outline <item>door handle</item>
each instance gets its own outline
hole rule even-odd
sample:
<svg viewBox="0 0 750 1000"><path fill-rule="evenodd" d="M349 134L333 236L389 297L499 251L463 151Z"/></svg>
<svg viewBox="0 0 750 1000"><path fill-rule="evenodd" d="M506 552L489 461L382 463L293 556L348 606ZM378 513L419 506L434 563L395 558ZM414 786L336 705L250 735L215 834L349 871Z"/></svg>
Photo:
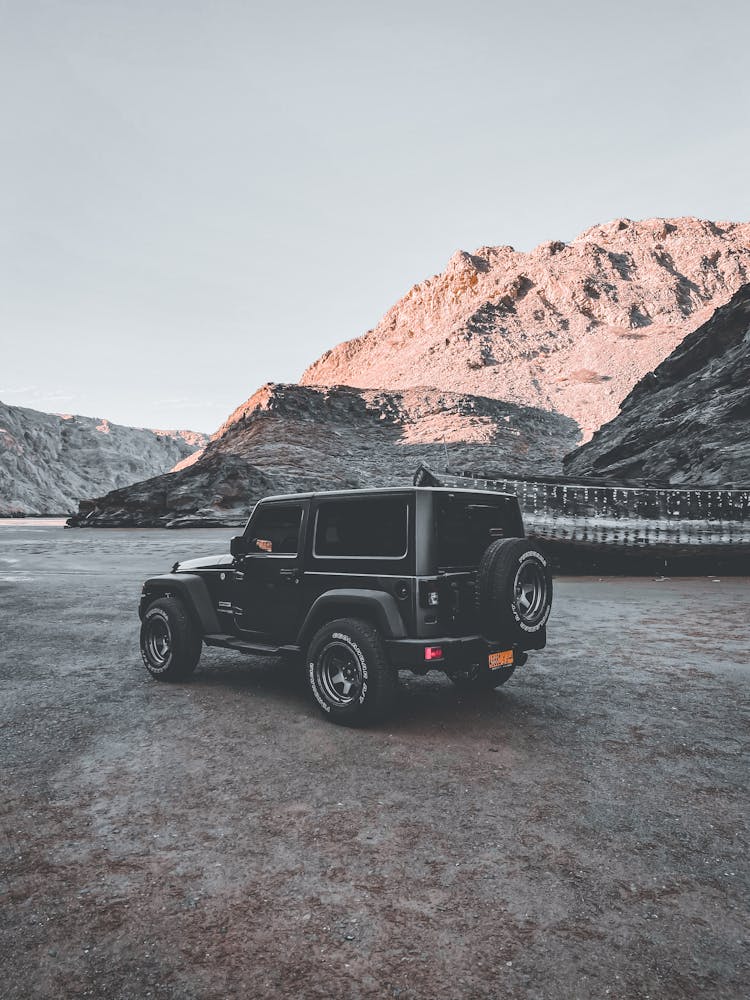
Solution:
<svg viewBox="0 0 750 1000"><path fill-rule="evenodd" d="M284 582L298 584L300 579L299 572L297 569L283 568L280 571L280 577Z"/></svg>

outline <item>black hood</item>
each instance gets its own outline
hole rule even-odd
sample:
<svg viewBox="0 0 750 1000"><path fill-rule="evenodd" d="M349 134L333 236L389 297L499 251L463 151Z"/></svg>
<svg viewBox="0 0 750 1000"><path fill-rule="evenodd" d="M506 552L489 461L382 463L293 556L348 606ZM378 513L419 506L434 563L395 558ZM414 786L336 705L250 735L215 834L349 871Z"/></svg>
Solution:
<svg viewBox="0 0 750 1000"><path fill-rule="evenodd" d="M219 555L212 555L200 557L195 559L180 561L174 565L177 572L190 572L214 568L220 569L226 568L232 564L234 558L228 553L224 553Z"/></svg>

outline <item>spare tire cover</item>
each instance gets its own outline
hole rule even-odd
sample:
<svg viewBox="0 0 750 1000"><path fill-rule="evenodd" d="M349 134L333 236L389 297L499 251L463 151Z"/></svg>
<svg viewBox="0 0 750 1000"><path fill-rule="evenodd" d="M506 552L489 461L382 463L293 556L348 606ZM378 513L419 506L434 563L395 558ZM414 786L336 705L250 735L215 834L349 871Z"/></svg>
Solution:
<svg viewBox="0 0 750 1000"><path fill-rule="evenodd" d="M515 641L534 635L544 628L550 613L552 600L552 576L547 558L535 544L524 538L508 538L495 541L484 552L479 566L476 592L480 632L488 639Z"/></svg>

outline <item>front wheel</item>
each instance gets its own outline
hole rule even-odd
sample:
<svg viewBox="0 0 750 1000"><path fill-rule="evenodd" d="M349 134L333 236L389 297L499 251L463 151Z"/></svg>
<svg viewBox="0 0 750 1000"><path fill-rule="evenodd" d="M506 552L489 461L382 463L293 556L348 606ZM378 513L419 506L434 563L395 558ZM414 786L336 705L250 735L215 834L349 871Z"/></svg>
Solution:
<svg viewBox="0 0 750 1000"><path fill-rule="evenodd" d="M171 681L186 680L193 672L201 656L202 639L182 602L170 595L154 600L148 607L143 617L140 634L140 648L143 661L150 674L158 680Z"/></svg>
<svg viewBox="0 0 750 1000"><path fill-rule="evenodd" d="M308 648L307 663L307 680L317 704L325 716L335 723L346 725L359 725L380 721L388 715L392 707L398 683L396 670L389 664L381 635L368 623L358 619L338 619L325 624L315 635Z"/></svg>

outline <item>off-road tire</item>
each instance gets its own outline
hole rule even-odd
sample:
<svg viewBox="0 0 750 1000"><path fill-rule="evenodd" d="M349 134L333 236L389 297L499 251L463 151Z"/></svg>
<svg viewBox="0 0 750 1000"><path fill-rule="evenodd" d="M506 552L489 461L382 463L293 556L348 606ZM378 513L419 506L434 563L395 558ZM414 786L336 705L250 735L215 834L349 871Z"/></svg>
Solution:
<svg viewBox="0 0 750 1000"><path fill-rule="evenodd" d="M308 648L306 660L307 681L314 699L324 716L338 724L354 726L384 721L392 709L398 683L397 672L389 663L383 640L375 628L363 620L351 618L344 618L331 621L322 626L313 637Z"/></svg>
<svg viewBox="0 0 750 1000"><path fill-rule="evenodd" d="M140 646L143 662L151 675L159 681L183 681L189 678L199 661L202 647L201 636L183 603L175 597L167 596L158 598L149 605L143 617L140 634Z"/></svg>
<svg viewBox="0 0 750 1000"><path fill-rule="evenodd" d="M552 577L547 559L536 545L523 538L509 538L493 541L485 551L479 565L476 593L480 633L488 639L514 642L532 639L544 630L551 609L552 597ZM530 598L529 606L524 604Z"/></svg>
<svg viewBox="0 0 750 1000"><path fill-rule="evenodd" d="M458 690L466 693L492 690L505 684L512 676L515 671L515 666L497 668L493 671L480 664L472 664L464 670L448 672L448 677Z"/></svg>

